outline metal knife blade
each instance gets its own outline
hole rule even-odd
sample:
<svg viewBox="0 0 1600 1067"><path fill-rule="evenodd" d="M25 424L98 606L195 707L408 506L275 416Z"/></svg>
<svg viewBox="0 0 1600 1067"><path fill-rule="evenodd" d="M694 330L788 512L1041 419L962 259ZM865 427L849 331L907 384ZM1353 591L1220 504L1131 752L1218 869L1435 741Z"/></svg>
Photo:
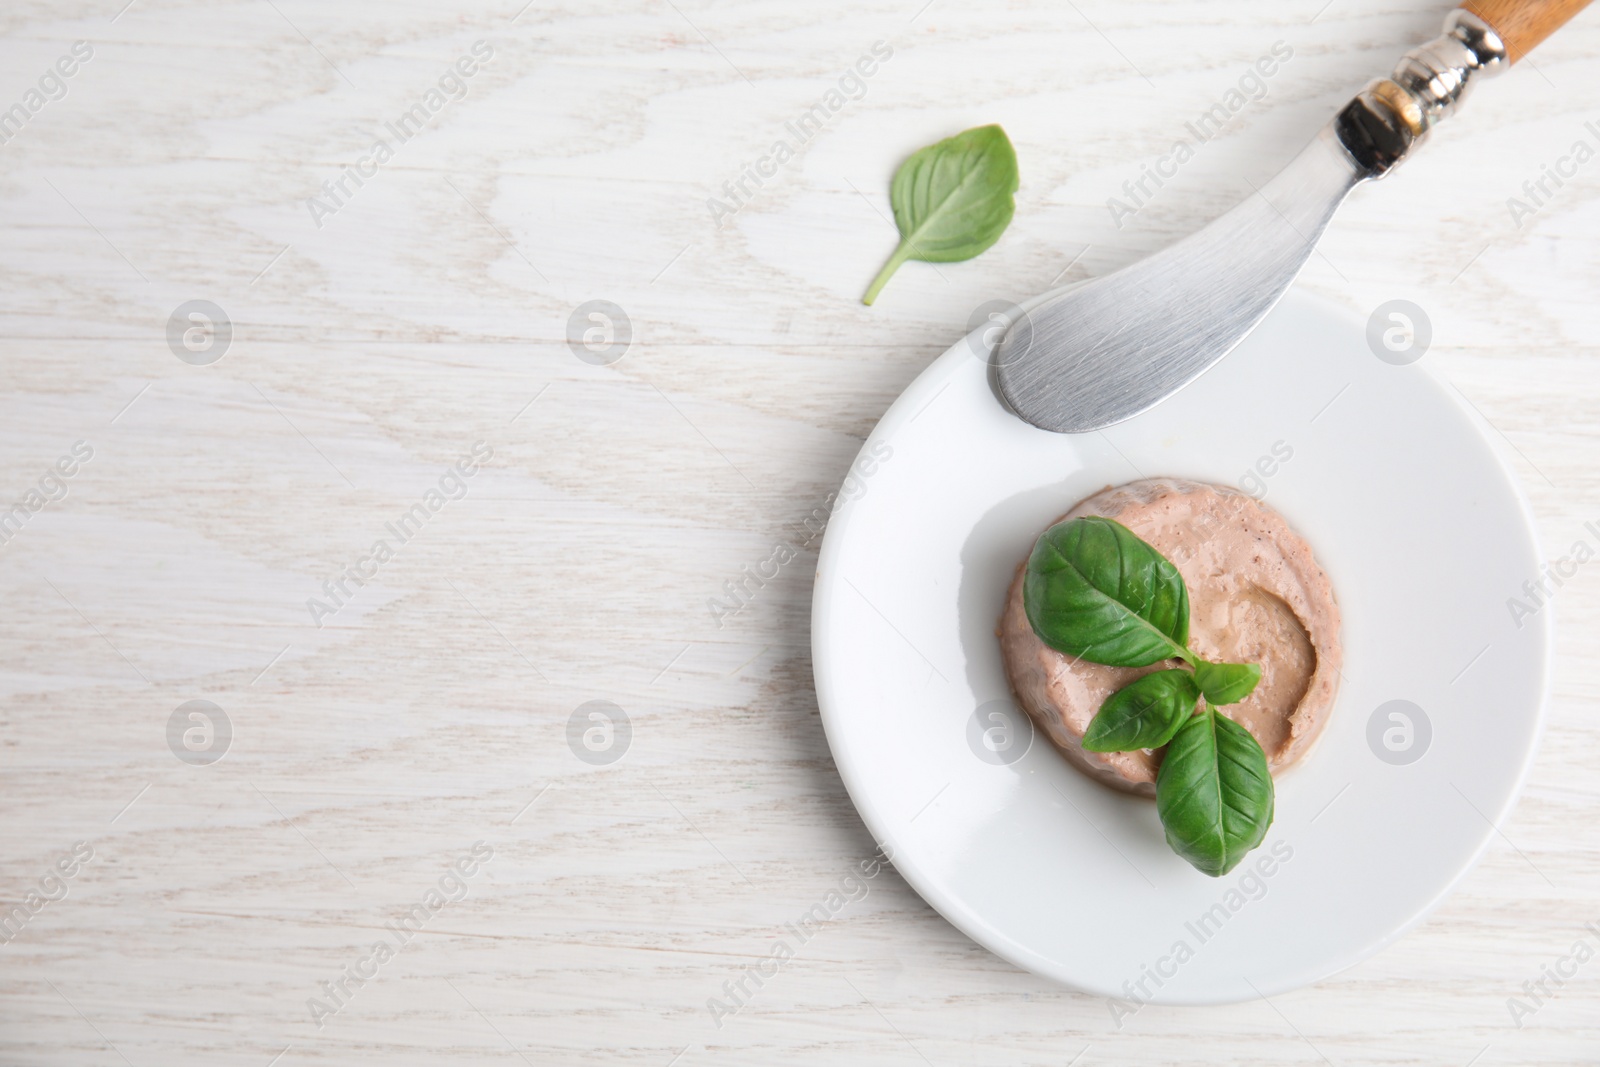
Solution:
<svg viewBox="0 0 1600 1067"><path fill-rule="evenodd" d="M1355 186L1372 175L1342 145L1331 123L1292 162L1248 199L1191 236L1110 275L1088 281L1036 307L1010 326L995 355L1000 390L1015 412L1038 427L1057 432L1082 432L1105 428L1140 413L1187 384L1238 344L1270 311L1300 271L1336 210Z"/></svg>

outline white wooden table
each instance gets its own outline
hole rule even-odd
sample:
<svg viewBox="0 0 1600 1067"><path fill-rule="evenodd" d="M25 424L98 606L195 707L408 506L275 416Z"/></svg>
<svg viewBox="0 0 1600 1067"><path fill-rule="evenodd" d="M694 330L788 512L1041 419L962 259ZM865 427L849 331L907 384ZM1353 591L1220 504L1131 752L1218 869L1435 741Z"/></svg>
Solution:
<svg viewBox="0 0 1600 1067"><path fill-rule="evenodd" d="M1104 1002L1020 972L964 938L886 870L733 1016L715 1020L706 1005L874 849L831 764L810 684L808 617L815 544L720 626L707 606L826 499L884 407L989 301L1109 271L1200 226L1274 171L1353 90L1434 31L1445 8L1360 0L716 3L705 0L323 4L276 0L61 0L0 11L0 109L24 105L0 148L0 491L26 504L1 552L0 900L23 915L0 952L0 1064L536 1064L1569 1064L1600 1061L1600 963L1588 962L1519 1028L1507 1004L1600 921L1598 569L1584 568L1562 588L1555 690L1543 747L1523 801L1479 866L1428 922L1373 959L1318 987L1220 1010L1145 1009L1118 1031ZM1353 197L1302 282L1363 316L1388 298L1416 301L1434 324L1428 356L1505 436L1556 556L1600 516L1600 164L1587 164L1519 227L1506 202L1582 138L1599 147L1600 19L1590 12L1472 102L1402 173ZM969 264L905 266L870 310L857 299L894 245L887 179L914 147L990 120L1004 123L1022 160L1017 220L995 248ZM1249 104L1119 228L1107 205L1278 41L1293 51ZM587 363L567 343L569 317L592 299L623 308L630 338L616 363ZM788 129L879 42L891 53L802 144ZM798 151L732 203L725 191L785 137ZM189 301L210 301L227 320L185 335ZM591 700L624 709L627 729L579 716Z"/></svg>

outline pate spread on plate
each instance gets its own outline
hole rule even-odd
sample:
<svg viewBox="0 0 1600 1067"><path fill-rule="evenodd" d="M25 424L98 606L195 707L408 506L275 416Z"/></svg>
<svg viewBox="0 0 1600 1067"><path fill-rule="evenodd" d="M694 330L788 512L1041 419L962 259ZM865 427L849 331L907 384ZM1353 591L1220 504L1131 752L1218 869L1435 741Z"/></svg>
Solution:
<svg viewBox="0 0 1600 1067"><path fill-rule="evenodd" d="M1340 615L1330 582L1305 542L1278 513L1236 489L1170 478L1156 478L1105 489L1081 501L1058 522L1092 515L1115 519L1174 563L1188 586L1191 612L1189 647L1200 657L1219 662L1260 664L1263 678L1247 699L1217 710L1246 727L1260 744L1274 775L1303 758L1319 736L1337 692L1342 655L1339 641ZM1109 667L1070 657L1043 644L1031 628L1023 604L1024 565L1019 565L998 630L1009 682L1021 705L1069 761L1096 780L1122 790L1153 798L1160 756L1151 750L1102 753L1084 751L1081 740L1106 698L1143 674L1176 666L1173 660L1138 668Z"/></svg>

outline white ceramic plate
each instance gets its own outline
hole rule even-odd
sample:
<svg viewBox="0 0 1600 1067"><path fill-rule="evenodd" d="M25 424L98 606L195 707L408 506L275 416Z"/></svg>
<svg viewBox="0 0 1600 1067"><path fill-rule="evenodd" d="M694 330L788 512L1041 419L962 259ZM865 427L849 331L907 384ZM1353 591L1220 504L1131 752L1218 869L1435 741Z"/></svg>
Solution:
<svg viewBox="0 0 1600 1067"><path fill-rule="evenodd" d="M1293 290L1248 340L1201 379L1144 415L1102 433L1055 436L1010 415L993 393L980 341L964 339L929 367L894 404L871 436L822 546L812 612L815 677L823 720L839 770L865 822L912 886L959 929L1006 960L1080 989L1137 1002L1211 1004L1273 994L1324 978L1376 952L1421 919L1469 869L1512 806L1539 737L1551 648L1549 610L1514 623L1506 602L1540 572L1531 516L1513 475L1474 414L1420 363L1396 367L1375 357L1361 324L1334 307ZM1202 876L1166 847L1152 801L1114 793L1078 774L1012 704L994 632L1011 576L1039 533L1077 500L1107 485L1166 474L1252 489L1308 539L1332 580L1343 612L1346 661L1340 695L1317 750L1278 780L1276 819L1262 847L1222 880Z"/></svg>

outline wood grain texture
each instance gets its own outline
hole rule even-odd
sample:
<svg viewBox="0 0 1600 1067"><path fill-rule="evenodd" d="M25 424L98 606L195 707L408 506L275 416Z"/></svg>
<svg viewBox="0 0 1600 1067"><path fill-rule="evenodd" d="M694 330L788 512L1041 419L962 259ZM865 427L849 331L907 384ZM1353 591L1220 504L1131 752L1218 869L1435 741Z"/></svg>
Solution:
<svg viewBox="0 0 1600 1067"><path fill-rule="evenodd" d="M0 1064L616 1064L1570 1064L1600 1062L1600 961L1588 963L1517 1026L1506 1005L1599 921L1600 567L1582 566L1559 590L1560 637L1547 734L1522 802L1475 869L1427 922L1346 975L1266 1002L1206 1010L1145 1009L1119 1031L1104 1002L1020 972L966 940L886 870L720 1028L705 1005L874 848L833 769L811 691L808 624L814 545L721 626L706 605L833 492L874 420L984 303L1107 272L1198 228L1273 173L1359 86L1434 32L1446 8L1347 0L803 3L798 0L499 0L326 4L297 0L18 0L0 9L0 107L28 110L0 147L0 465L7 501L39 485L80 440L94 453L0 550L0 900L10 909L82 840L94 854L0 951ZM1496 426L1527 486L1550 555L1563 556L1600 516L1599 169L1571 162L1576 141L1600 146L1600 39L1586 15L1471 103L1398 173L1352 197L1302 282L1364 317L1392 297L1416 301L1433 321L1431 362ZM858 296L896 242L886 193L895 165L915 147L990 120L1004 124L1022 161L1016 221L996 246L972 263L905 266L870 310ZM1115 222L1107 205L1278 42L1293 51L1252 100L1134 215ZM319 1029L308 1006L480 840L494 857ZM482 441L493 455L319 627L306 607ZM893 48L863 89L729 215L711 206L879 40ZM569 316L595 298L625 309L632 343L609 367L581 361L566 342ZM196 767L168 748L173 711L200 698L224 709L234 734L224 759ZM568 719L594 699L626 710L632 743L617 763L585 764L568 744ZM179 360L167 337L175 309L211 300L232 324L227 353L207 366ZM381 165L360 161L481 40L493 55ZM335 212L314 221L308 200L361 164ZM93 47L58 93L48 75L80 39Z"/></svg>
<svg viewBox="0 0 1600 1067"><path fill-rule="evenodd" d="M1587 6L1592 0L1468 0L1462 6L1480 17L1493 28L1505 44L1510 62L1516 63Z"/></svg>

